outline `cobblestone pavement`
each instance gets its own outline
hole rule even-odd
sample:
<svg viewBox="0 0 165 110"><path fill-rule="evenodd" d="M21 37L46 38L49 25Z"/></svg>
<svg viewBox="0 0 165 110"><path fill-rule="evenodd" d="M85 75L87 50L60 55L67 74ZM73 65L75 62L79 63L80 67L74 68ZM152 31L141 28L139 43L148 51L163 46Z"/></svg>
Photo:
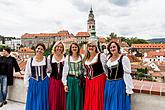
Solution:
<svg viewBox="0 0 165 110"><path fill-rule="evenodd" d="M24 110L25 104L23 103L16 102L7 100L8 103L5 105L2 106L4 107L0 107L0 110Z"/></svg>

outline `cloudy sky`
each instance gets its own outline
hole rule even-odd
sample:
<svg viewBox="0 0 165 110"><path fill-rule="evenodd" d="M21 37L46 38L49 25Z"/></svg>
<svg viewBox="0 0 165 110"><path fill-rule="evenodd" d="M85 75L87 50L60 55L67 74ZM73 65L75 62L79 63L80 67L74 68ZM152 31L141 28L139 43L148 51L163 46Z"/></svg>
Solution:
<svg viewBox="0 0 165 110"><path fill-rule="evenodd" d="M92 4L96 22L96 31L98 36L108 36L112 32L116 33L116 34L128 37L135 37L147 39L152 38L161 38L165 37L165 0L0 0L0 35L7 36L12 36L19 37L25 33L55 33L60 30L67 30L75 35L78 32L83 31L87 31L87 21L89 12Z"/></svg>

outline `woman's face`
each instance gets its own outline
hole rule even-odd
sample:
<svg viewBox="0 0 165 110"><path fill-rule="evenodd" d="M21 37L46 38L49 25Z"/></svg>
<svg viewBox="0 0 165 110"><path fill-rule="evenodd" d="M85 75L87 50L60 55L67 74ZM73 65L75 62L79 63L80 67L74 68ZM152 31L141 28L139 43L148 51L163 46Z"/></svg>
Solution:
<svg viewBox="0 0 165 110"><path fill-rule="evenodd" d="M78 48L77 45L73 44L72 43L71 49L72 53L77 53L78 52Z"/></svg>
<svg viewBox="0 0 165 110"><path fill-rule="evenodd" d="M112 43L109 48L111 53L114 54L118 53L118 49L116 44L114 43Z"/></svg>
<svg viewBox="0 0 165 110"><path fill-rule="evenodd" d="M44 51L44 48L43 47L39 45L36 49L36 55L43 55Z"/></svg>
<svg viewBox="0 0 165 110"><path fill-rule="evenodd" d="M90 54L91 53L96 52L96 45L91 43L89 45L88 43L88 48L87 48Z"/></svg>
<svg viewBox="0 0 165 110"><path fill-rule="evenodd" d="M57 53L62 53L64 51L64 47L62 43L60 43L55 47L54 51Z"/></svg>

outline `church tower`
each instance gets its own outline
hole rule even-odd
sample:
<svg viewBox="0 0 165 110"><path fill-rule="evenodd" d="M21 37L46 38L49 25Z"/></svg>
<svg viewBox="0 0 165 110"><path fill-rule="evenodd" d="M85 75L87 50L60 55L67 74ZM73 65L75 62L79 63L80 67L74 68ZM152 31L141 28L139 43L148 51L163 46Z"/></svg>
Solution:
<svg viewBox="0 0 165 110"><path fill-rule="evenodd" d="M87 24L87 31L90 35L92 37L96 37L95 26L94 14L93 13L92 6L88 17Z"/></svg>

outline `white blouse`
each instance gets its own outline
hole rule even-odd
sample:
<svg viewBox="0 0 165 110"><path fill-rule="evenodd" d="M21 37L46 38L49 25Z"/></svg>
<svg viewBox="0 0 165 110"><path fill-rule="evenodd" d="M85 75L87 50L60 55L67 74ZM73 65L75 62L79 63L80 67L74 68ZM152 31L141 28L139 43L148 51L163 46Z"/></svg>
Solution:
<svg viewBox="0 0 165 110"><path fill-rule="evenodd" d="M107 71L105 67L105 66L107 62L106 55L104 53L100 53L100 58L103 68L104 72L107 73ZM97 62L98 61L98 57L99 53L95 54L97 55L91 60L93 61L85 61L85 65L90 65Z"/></svg>
<svg viewBox="0 0 165 110"><path fill-rule="evenodd" d="M63 55L63 58L59 61L56 60L53 54L52 59L51 63L52 62L53 63L59 63L64 61L65 57ZM50 54L47 58L50 62L50 60Z"/></svg>
<svg viewBox="0 0 165 110"><path fill-rule="evenodd" d="M64 61L63 73L61 74L63 74L62 77L62 81L64 85L67 85L67 77L69 69L68 61L68 57L70 56L67 55ZM74 61L71 55L70 57L70 62L75 62L76 63L81 61L83 59L79 56L78 60Z"/></svg>
<svg viewBox="0 0 165 110"><path fill-rule="evenodd" d="M131 64L129 58L127 56L123 56L122 60L122 64L124 72L124 76L123 77L125 78L123 78L126 85L126 93L129 94L133 94L134 93L132 89L134 88L132 78L130 74L131 72ZM110 67L114 65L117 65L118 61L120 58L119 56L119 58L112 62L111 62L110 58L109 61L108 59L107 66Z"/></svg>
<svg viewBox="0 0 165 110"><path fill-rule="evenodd" d="M24 74L24 85L25 85L25 87L28 87L29 86L29 79L30 79L30 77L32 76L32 73L31 73L31 58L30 58L27 60L26 67L25 67L25 74ZM35 59L36 56L34 56L32 61L32 66L42 66L42 65L46 65L46 62L45 62L46 60L45 59L46 57L43 58L43 60L39 62L38 62ZM47 71L50 70L47 68ZM39 73L42 73L39 71ZM39 69L40 70L40 69Z"/></svg>
<svg viewBox="0 0 165 110"><path fill-rule="evenodd" d="M47 58L48 64L48 73L47 74L49 78L52 70L50 62L50 56L51 56L50 54ZM65 57L63 55L63 58L59 61L56 60L54 56L53 54L51 63L59 63L64 61Z"/></svg>

